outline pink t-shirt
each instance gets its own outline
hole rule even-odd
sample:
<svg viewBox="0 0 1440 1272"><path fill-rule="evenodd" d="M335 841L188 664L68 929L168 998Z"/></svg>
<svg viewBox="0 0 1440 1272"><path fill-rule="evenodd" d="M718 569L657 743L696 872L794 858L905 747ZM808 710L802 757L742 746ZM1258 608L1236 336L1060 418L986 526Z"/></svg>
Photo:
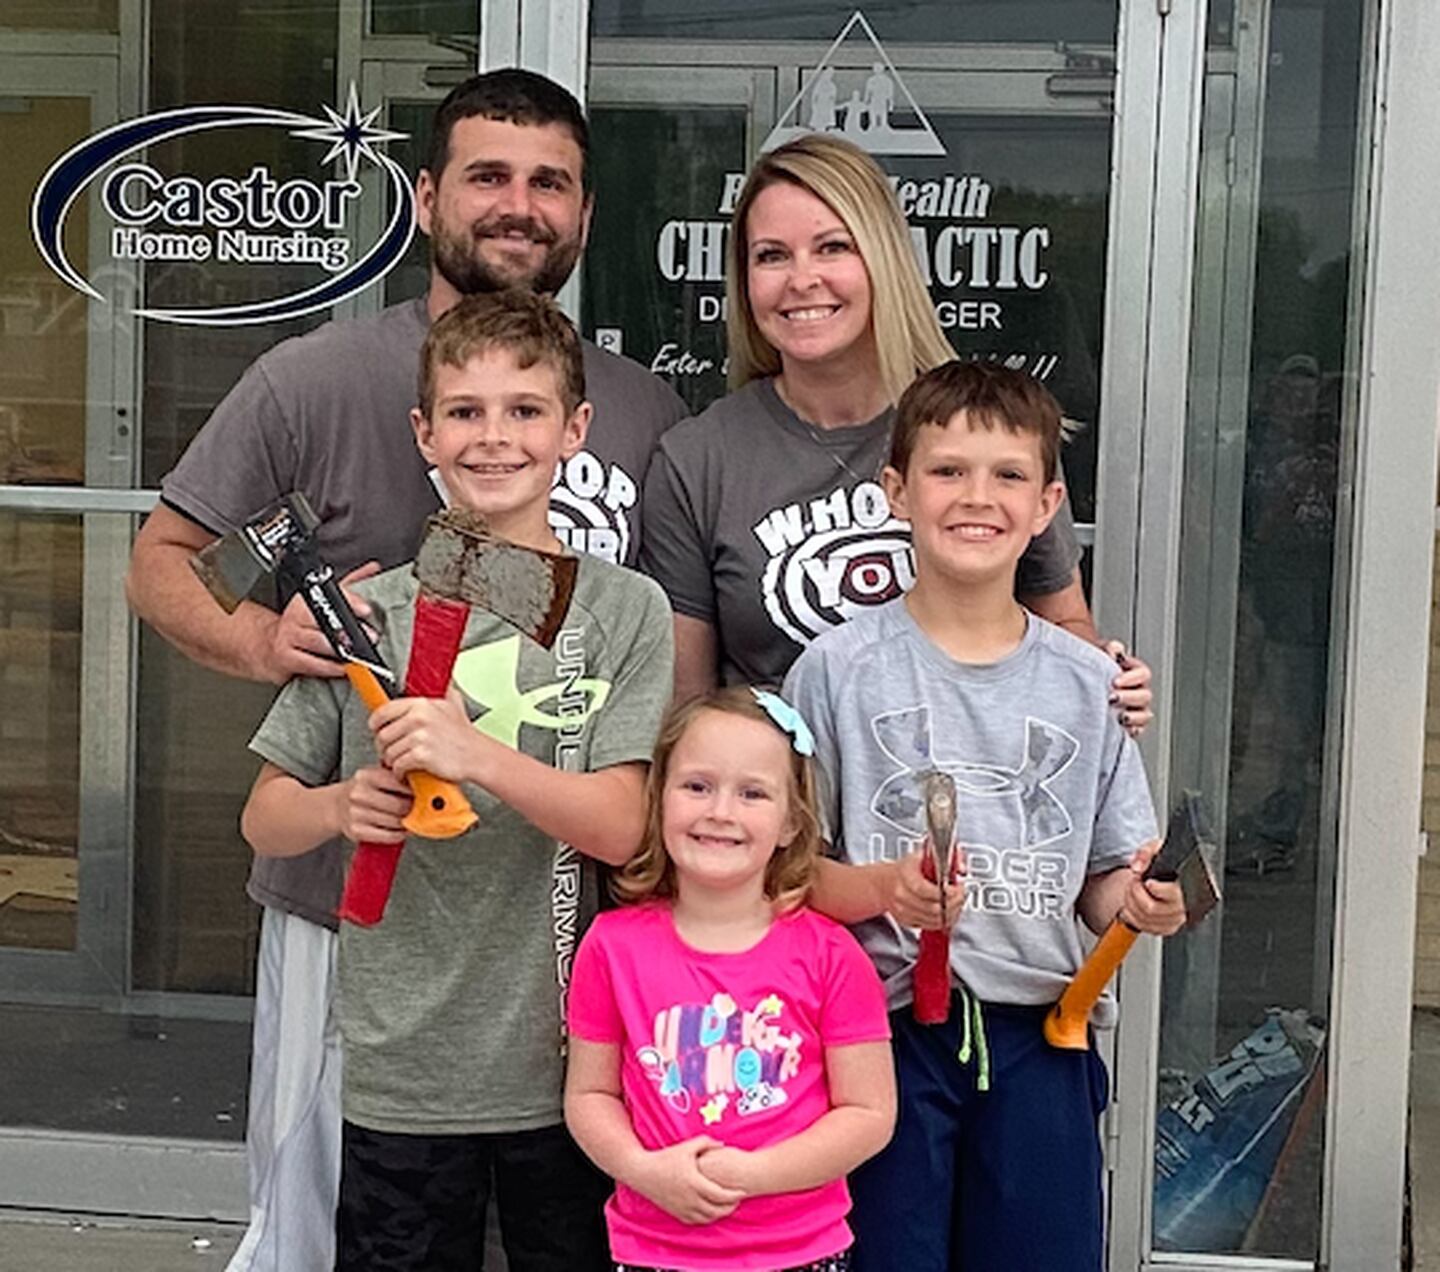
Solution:
<svg viewBox="0 0 1440 1272"><path fill-rule="evenodd" d="M847 929L802 907L776 920L759 943L740 953L708 953L691 948L679 937L667 903L651 903L602 913L591 926L575 957L569 1001L569 1029L582 1040L620 1045L622 1095L637 1137L647 1149L660 1149L702 1134L747 1151L778 1143L804 1130L831 1108L823 1058L827 1047L889 1039L884 993L872 964ZM848 1191L843 1178L808 1191L746 1199L732 1214L709 1225L688 1226L622 1184L606 1206L612 1254L619 1262L707 1272L712 1269L770 1269L807 1263L838 1253L850 1244Z"/></svg>

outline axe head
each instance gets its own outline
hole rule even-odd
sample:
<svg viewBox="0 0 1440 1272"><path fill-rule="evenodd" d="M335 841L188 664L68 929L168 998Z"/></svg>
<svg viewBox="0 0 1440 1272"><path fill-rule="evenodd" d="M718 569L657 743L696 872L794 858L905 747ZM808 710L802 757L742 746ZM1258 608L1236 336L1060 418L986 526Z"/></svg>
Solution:
<svg viewBox="0 0 1440 1272"><path fill-rule="evenodd" d="M219 604L232 614L262 577L276 572L287 555L295 546L307 543L320 522L302 493L293 492L262 511L238 528L211 543L190 558L192 568Z"/></svg>
<svg viewBox="0 0 1440 1272"><path fill-rule="evenodd" d="M1172 811L1163 843L1146 873L1147 878L1180 882L1187 909L1186 927L1196 926L1213 910L1222 897L1210 860L1214 847L1199 795L1193 791L1185 791Z"/></svg>
<svg viewBox="0 0 1440 1272"><path fill-rule="evenodd" d="M414 565L414 574L424 591L495 614L544 647L551 647L563 622L574 590L578 564L576 557L519 546L495 535L477 513L452 507L430 517Z"/></svg>
<svg viewBox="0 0 1440 1272"><path fill-rule="evenodd" d="M956 789L953 776L935 769L923 775L921 780L925 804L926 825L937 878L942 888L942 917L944 913L943 886L955 873L957 818Z"/></svg>

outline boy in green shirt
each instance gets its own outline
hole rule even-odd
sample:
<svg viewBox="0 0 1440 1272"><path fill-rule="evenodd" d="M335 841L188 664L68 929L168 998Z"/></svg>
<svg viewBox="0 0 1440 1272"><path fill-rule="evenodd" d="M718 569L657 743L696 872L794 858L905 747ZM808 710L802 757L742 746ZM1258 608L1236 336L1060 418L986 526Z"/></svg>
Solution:
<svg viewBox="0 0 1440 1272"><path fill-rule="evenodd" d="M571 954L595 903L593 860L623 863L641 837L645 767L671 687L671 616L660 588L639 575L592 557L581 557L573 600L560 634L548 651L482 611L470 616L448 699L400 698L370 715L344 680L296 679L286 686L250 744L266 760L241 818L245 836L262 855L299 855L338 835L357 841L400 842L411 796L403 775L418 768L463 785L480 821L452 841L407 840L384 921L373 928L343 927L339 955L340 1025L344 1043L342 1178L337 1230L339 1269L455 1269L479 1266L492 1179L510 1263L539 1272L609 1267L600 1208L609 1184L590 1168L563 1128L561 1030ZM579 340L553 303L528 292L468 297L435 324L421 354L420 407L411 413L418 447L454 504L482 514L496 533L520 545L560 551L546 514L556 466L582 448L589 419ZM406 566L357 585L381 631L380 650L391 667L407 665L417 584Z"/></svg>

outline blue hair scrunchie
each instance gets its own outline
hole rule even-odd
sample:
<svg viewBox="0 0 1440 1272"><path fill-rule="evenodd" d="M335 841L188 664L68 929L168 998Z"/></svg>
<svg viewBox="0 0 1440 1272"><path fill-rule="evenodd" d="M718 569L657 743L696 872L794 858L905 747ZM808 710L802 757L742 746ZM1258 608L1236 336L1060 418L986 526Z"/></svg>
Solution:
<svg viewBox="0 0 1440 1272"><path fill-rule="evenodd" d="M751 691L757 703L766 713L775 725L790 737L793 749L803 757L812 757L815 752L815 741L813 733L798 710L774 692L751 687Z"/></svg>

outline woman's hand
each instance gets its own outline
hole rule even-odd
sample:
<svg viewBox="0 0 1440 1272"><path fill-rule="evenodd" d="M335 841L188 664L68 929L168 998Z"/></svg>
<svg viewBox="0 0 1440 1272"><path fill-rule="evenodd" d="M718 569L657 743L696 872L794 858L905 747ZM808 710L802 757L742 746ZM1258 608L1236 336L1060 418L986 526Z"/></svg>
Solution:
<svg viewBox="0 0 1440 1272"><path fill-rule="evenodd" d="M1151 687L1152 671L1146 663L1130 654L1122 641L1110 639L1102 647L1121 668L1111 685L1110 703L1118 710L1120 723L1132 737L1138 737L1154 718L1152 708L1153 695Z"/></svg>

